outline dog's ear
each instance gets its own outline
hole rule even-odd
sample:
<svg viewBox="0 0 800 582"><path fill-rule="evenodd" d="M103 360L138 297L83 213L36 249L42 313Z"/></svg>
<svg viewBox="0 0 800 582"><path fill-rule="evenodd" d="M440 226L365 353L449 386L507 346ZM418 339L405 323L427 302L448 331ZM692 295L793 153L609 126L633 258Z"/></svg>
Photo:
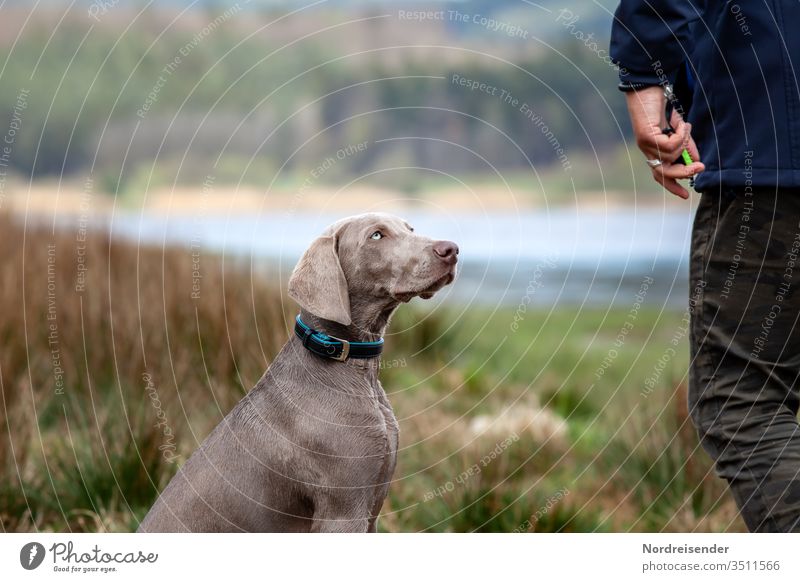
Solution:
<svg viewBox="0 0 800 582"><path fill-rule="evenodd" d="M301 258L290 276L288 287L289 296L297 302L300 306L318 317L346 325L351 324L351 314L347 282L338 257L335 236L321 236L314 241Z"/></svg>

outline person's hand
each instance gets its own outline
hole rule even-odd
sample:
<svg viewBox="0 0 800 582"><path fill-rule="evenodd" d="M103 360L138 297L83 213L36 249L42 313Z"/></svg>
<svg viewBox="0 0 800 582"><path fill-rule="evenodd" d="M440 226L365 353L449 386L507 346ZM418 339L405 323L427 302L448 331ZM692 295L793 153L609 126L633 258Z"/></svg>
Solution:
<svg viewBox="0 0 800 582"><path fill-rule="evenodd" d="M691 124L685 122L677 112L673 111L670 123L675 131L672 135L666 135L661 131L668 126L665 114L666 98L660 85L626 93L627 105L638 147L644 154L647 160L659 160L661 164L651 168L654 179L670 192L684 199L689 198L689 192L676 180L689 178L701 172L705 169L701 162L695 161L688 166L683 164L681 157L682 150L686 148L693 160L699 160L700 156L695 143L691 136Z"/></svg>

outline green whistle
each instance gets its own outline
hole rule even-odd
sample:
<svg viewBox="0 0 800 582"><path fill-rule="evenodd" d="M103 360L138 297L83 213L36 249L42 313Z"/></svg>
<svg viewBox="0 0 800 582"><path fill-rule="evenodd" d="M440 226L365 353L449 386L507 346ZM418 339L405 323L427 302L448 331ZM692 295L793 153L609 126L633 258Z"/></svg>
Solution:
<svg viewBox="0 0 800 582"><path fill-rule="evenodd" d="M692 158L687 149L684 148L681 152L681 158L684 164L688 166L692 164L694 160ZM675 133L675 130L669 125L661 130L663 134L669 136Z"/></svg>

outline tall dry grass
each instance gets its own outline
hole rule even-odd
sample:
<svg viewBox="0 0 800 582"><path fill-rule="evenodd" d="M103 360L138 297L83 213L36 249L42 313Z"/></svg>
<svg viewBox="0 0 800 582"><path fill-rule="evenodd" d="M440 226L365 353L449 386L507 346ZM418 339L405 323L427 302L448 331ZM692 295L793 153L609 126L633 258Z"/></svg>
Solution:
<svg viewBox="0 0 800 582"><path fill-rule="evenodd" d="M200 286L193 288L193 270L197 270L190 249L145 247L109 239L105 231L90 232L83 242L78 229L50 229L47 225L27 226L6 215L0 218L0 386L2 401L0 408L0 523L4 530L54 529L63 530L130 529L183 458L258 379L286 338L286 322L291 320L278 290L239 267L224 267L222 259L204 254L199 257ZM79 264L86 265L84 284L79 277Z"/></svg>
<svg viewBox="0 0 800 582"><path fill-rule="evenodd" d="M294 307L268 279L251 276L249 266L202 253L198 293L194 298L192 249L144 247L93 231L83 243L76 228L28 224L0 215L0 521L3 531L132 531L178 466L259 378L289 333ZM641 312L629 346L600 382L591 379L608 346L600 339L592 357L584 357L586 341L599 327L618 330L627 313L530 313L517 334L508 336L510 313L429 311L403 306L393 319L382 378L402 428L397 470L378 527L384 531L707 531L742 530L734 503L700 448L686 413L685 385L668 380L685 375L686 359L676 358L662 385L643 403L637 378L646 377L681 317ZM80 262L86 265L86 283L78 290Z"/></svg>

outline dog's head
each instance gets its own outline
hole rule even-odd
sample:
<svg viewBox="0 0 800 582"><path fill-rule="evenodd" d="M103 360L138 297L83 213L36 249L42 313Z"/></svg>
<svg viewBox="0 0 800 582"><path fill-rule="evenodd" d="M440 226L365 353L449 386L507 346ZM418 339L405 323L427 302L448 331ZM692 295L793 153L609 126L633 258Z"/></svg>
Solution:
<svg viewBox="0 0 800 582"><path fill-rule="evenodd" d="M316 316L346 325L351 323L351 303L355 297L359 302L386 306L409 301L414 297L430 298L440 289L454 280L459 248L454 242L432 239L415 233L411 225L399 218L384 213L368 213L341 220L332 225L311 244L298 263L289 280L289 295L302 307Z"/></svg>

